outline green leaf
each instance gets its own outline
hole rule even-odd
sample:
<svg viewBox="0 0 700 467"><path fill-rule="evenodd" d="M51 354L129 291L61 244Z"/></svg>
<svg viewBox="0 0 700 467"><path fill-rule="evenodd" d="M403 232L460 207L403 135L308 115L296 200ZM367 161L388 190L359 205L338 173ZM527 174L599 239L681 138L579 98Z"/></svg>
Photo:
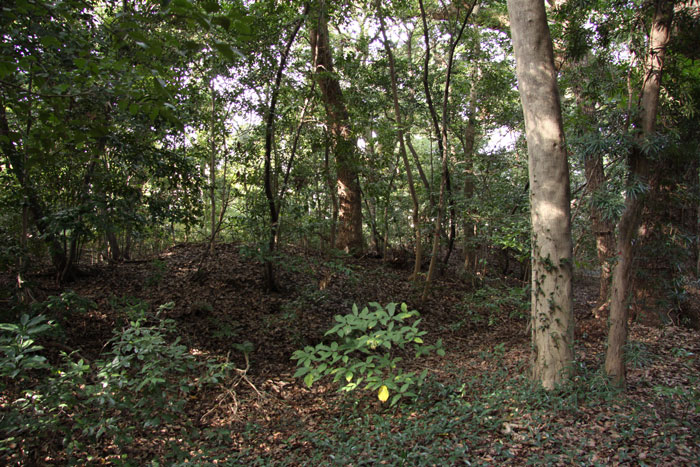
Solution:
<svg viewBox="0 0 700 467"><path fill-rule="evenodd" d="M229 31L231 27L231 21L227 16L219 15L220 16L216 16L212 19L212 23L213 23L223 28L227 31Z"/></svg>
<svg viewBox="0 0 700 467"><path fill-rule="evenodd" d="M220 11L220 7L217 1L205 1L202 6L207 13L215 13L219 11Z"/></svg>
<svg viewBox="0 0 700 467"><path fill-rule="evenodd" d="M304 381L308 388L309 386L309 389L312 385L314 381L314 375L313 373L309 373L304 377Z"/></svg>
<svg viewBox="0 0 700 467"><path fill-rule="evenodd" d="M61 43L56 37L52 36L43 36L40 41L43 46L48 48L53 47L60 47Z"/></svg>

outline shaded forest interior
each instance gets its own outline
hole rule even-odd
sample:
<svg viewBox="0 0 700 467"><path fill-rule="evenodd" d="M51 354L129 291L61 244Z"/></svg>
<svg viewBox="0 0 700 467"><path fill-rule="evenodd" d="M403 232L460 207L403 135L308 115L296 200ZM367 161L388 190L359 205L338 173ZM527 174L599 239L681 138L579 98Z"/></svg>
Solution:
<svg viewBox="0 0 700 467"><path fill-rule="evenodd" d="M151 1L10 0L0 14L0 460L5 465L168 465L220 463L224 465L697 464L700 451L700 131L696 120L700 98L700 5L697 0L603 1L479 0L381 2L192 0Z"/></svg>

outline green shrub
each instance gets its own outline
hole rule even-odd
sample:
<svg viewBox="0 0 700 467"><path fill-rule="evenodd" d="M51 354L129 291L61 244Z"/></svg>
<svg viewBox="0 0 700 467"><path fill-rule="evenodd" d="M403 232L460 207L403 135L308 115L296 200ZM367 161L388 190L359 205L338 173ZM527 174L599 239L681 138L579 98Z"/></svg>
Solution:
<svg viewBox="0 0 700 467"><path fill-rule="evenodd" d="M45 358L37 353L43 349L35 340L38 336L50 330L52 325L45 316L41 315L33 317L23 313L18 323L0 323L0 361L0 377L21 378L25 376L29 370L45 369L49 367Z"/></svg>
<svg viewBox="0 0 700 467"><path fill-rule="evenodd" d="M337 324L326 332L326 336L334 335L337 339L329 344L319 343L314 347L308 346L293 353L292 359L297 361L298 369L294 376L303 377L305 382L309 387L315 382L327 376L332 377L333 383L340 383L340 391L352 391L364 385L363 389L377 392L379 399L384 403L393 392L390 405L395 405L402 397L417 398L414 386L420 386L426 377L427 369L417 376L414 372L404 372L398 365L402 358L394 355L395 349L414 348L416 359L434 350L440 355L444 355L441 340L434 345L424 345L423 336L427 333L418 329L420 319L411 320L420 316L416 310L408 311L407 304L403 303L397 313L397 303L390 303L385 308L377 303L371 303L372 312L367 306L360 311L353 304L352 313L334 316Z"/></svg>
<svg viewBox="0 0 700 467"><path fill-rule="evenodd" d="M61 439L68 458L80 456L102 441L122 446L131 443L135 432L157 428L165 424L177 424L184 427L191 426L191 421L185 418L184 408L190 393L210 384L230 384L235 373L232 362L198 361L177 338L171 339L176 330L174 320L160 318L161 311L173 307L172 303L160 306L154 315L141 303L133 303L132 312L126 314L132 319L123 327L114 331L114 335L107 345L108 350L90 363L76 352L63 353L63 364L51 366L40 353L43 348L36 343L36 338L52 329L52 324L43 314L32 317L24 314L18 323L0 323L0 388L6 389L8 403L0 420L0 455L10 453L20 445L26 453L34 450L47 439ZM253 349L249 343L233 346L247 356Z"/></svg>

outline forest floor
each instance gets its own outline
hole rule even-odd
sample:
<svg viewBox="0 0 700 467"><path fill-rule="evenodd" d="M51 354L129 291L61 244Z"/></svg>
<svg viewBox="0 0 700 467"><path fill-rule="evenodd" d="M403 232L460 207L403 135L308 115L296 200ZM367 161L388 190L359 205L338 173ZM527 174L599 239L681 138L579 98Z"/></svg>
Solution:
<svg viewBox="0 0 700 467"><path fill-rule="evenodd" d="M593 278L577 278L575 293L577 375L573 383L550 393L534 388L527 379L529 348L526 287L516 281L486 279L477 291L463 278L447 273L435 283L427 303L418 307L419 291L407 280L408 265L289 249L276 267L282 292L264 293L261 265L239 245L220 244L214 255L202 261L202 245L178 245L152 260L85 267L86 275L67 287L98 306L64 318L62 339L42 342L51 361L58 366L62 349L72 349L86 362L98 361L110 345L114 332L127 326L137 299L148 303L148 314L167 302L175 303L157 316L175 320L177 336L195 360L232 363L238 369L217 381L196 385L197 373L191 375L193 389L186 391L176 417L151 424L105 408L94 417L113 417L115 429L129 431L129 437L91 435L66 406L62 422L79 442L66 448L65 429L41 431L33 441L16 434L0 451L0 461L8 465L121 464L132 465L217 464L228 465L514 465L537 464L568 465L700 465L700 333L686 328L632 323L628 355L628 386L625 393L610 387L601 375L606 330L604 321L592 316L597 288ZM428 372L415 400L404 399L394 406L378 400L376 391L336 392L337 386L323 379L309 387L293 376L297 366L290 358L295 350L320 343L338 315L371 302L404 302L421 313L426 344L442 339L446 354L404 359L405 369ZM33 277L42 300L67 290L55 288L48 277ZM0 401L0 417L8 414L12 385ZM247 363L241 345L252 342Z"/></svg>

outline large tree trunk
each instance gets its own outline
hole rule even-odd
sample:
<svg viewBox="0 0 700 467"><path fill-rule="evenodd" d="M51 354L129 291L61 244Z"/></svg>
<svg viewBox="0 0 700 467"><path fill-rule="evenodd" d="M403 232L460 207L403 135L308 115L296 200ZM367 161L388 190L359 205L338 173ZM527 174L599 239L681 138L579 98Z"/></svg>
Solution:
<svg viewBox="0 0 700 467"><path fill-rule="evenodd" d="M333 140L334 153L336 158L337 188L339 207L339 222L336 240L336 247L347 252L360 253L363 247L361 194L358 177L359 163L356 150L356 141L349 124L349 116L338 79L334 73L332 56L330 46L325 2L321 0L310 20L310 40L314 61L315 77L321 90L326 110L328 124Z"/></svg>
<svg viewBox="0 0 700 467"><path fill-rule="evenodd" d="M552 45L543 0L508 0L508 4L519 89L524 113L529 159L529 169L532 233L532 288L531 325L533 352L532 361L532 377L546 389L551 389L570 378L572 374L574 331L572 282L573 275L571 230L569 173Z"/></svg>
<svg viewBox="0 0 700 467"><path fill-rule="evenodd" d="M613 272L608 341L605 364L605 371L615 385L624 387L626 383L626 372L624 348L627 340L631 275L634 256L633 244L640 224L644 205L644 197L639 195L638 190L628 190L625 205L625 209L618 224L617 245L619 256ZM641 150L642 140L655 132L663 67L667 46L670 41L674 2L669 0L656 0L654 14L645 64L645 74L640 97L641 107L638 125L641 131L639 144L631 152L629 158L629 187L637 183L651 184L654 170L653 162Z"/></svg>

